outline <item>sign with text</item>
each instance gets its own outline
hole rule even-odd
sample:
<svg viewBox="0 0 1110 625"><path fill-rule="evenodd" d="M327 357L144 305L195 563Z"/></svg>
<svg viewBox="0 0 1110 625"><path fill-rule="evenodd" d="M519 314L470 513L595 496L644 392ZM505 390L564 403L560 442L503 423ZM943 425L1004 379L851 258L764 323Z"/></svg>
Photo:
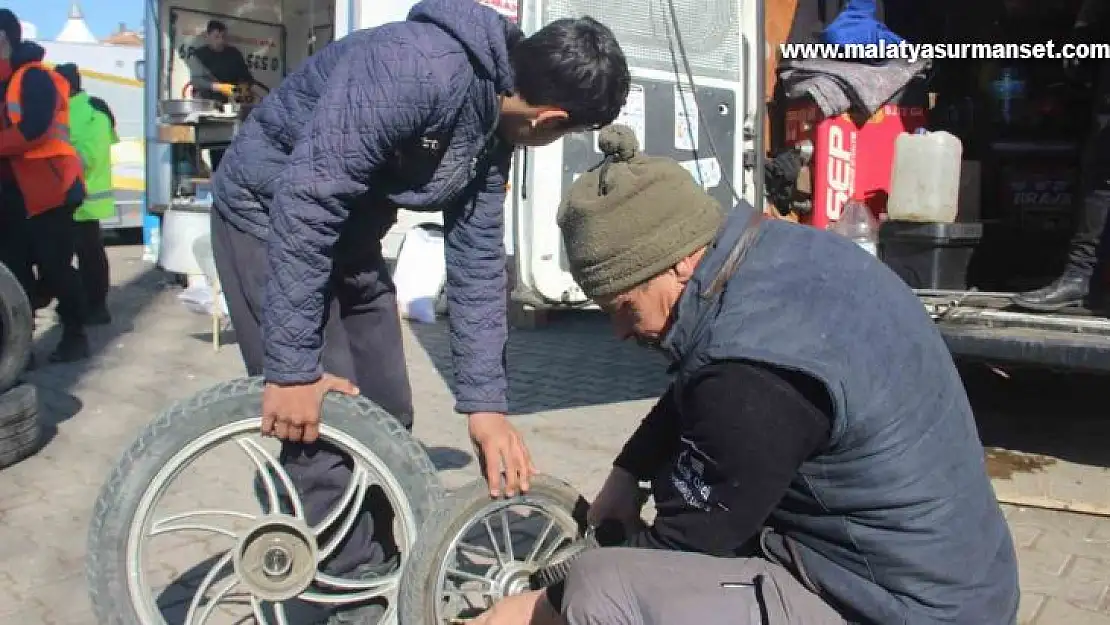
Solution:
<svg viewBox="0 0 1110 625"><path fill-rule="evenodd" d="M172 56L172 73L169 95L170 99L186 97L186 86L190 84L191 78L188 61L195 53L197 49L205 45L206 26L210 20L218 20L228 27L227 42L241 52L254 79L273 90L285 76L285 28L279 24L264 23L197 11L172 8L170 40L174 48Z"/></svg>

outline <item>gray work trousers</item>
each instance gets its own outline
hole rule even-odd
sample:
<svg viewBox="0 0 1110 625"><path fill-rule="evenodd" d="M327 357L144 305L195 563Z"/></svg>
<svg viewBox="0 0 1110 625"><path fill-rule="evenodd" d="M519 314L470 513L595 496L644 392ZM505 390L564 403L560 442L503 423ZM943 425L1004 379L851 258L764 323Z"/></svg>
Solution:
<svg viewBox="0 0 1110 625"><path fill-rule="evenodd" d="M721 558L685 552L621 548L602 548L586 552L576 560L567 577L560 611L570 625L844 625L848 622L815 594L806 588L785 568L761 558Z"/></svg>
<svg viewBox="0 0 1110 625"><path fill-rule="evenodd" d="M412 399L403 350L403 339L394 288L380 252L361 260L356 267L338 267L332 281L330 308L324 328L323 367L327 372L353 381L362 394L379 405L411 430L413 416ZM249 376L263 374L264 345L261 329L264 291L269 271L264 242L226 222L214 209L211 224L213 255L239 347ZM280 459L302 500L309 525L321 522L341 498L351 477L351 461L328 444L283 444ZM345 576L361 565L380 565L393 555L394 546L378 538L387 537L391 529L391 510L376 488L368 492L367 512L357 521L345 541L324 566L329 575ZM377 241L364 241L364 248L373 250Z"/></svg>

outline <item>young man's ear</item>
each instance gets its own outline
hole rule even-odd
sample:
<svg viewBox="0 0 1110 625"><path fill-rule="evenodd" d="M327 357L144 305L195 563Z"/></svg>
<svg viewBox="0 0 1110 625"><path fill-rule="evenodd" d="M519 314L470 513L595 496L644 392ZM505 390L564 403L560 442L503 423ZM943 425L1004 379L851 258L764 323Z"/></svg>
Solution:
<svg viewBox="0 0 1110 625"><path fill-rule="evenodd" d="M569 118L569 114L564 110L554 109L545 109L538 112L531 122L532 128L558 128L563 127Z"/></svg>

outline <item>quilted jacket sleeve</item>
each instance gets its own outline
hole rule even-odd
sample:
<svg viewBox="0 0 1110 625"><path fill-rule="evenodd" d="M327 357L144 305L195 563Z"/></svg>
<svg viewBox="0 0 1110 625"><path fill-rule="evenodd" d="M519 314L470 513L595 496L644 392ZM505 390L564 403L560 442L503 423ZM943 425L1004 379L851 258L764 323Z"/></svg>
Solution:
<svg viewBox="0 0 1110 625"><path fill-rule="evenodd" d="M455 376L456 410L461 413L492 412L506 413L508 409L505 351L507 336L507 267L504 243L504 207L509 166L512 154L511 148L502 148L486 179L472 198L445 214L445 245L447 276L446 290Z"/></svg>
<svg viewBox="0 0 1110 625"><path fill-rule="evenodd" d="M270 212L271 228L268 244L269 278L266 288L263 322L266 380L279 383L313 382L322 374L321 357L328 284L333 264L332 251L348 213L350 202L368 191L372 174L384 163L398 143L420 133L439 104L439 93L430 62L421 53L400 43L386 55L370 50L358 51L336 64L318 101L310 125L295 146Z"/></svg>

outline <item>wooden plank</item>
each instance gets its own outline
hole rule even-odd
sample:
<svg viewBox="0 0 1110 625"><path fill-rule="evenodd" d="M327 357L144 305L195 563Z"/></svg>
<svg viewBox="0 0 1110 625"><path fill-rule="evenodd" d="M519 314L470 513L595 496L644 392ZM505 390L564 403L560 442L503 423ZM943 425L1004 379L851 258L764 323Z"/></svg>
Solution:
<svg viewBox="0 0 1110 625"><path fill-rule="evenodd" d="M158 124L158 141L162 143L181 144L189 144L195 142L195 129L193 125L175 124Z"/></svg>
<svg viewBox="0 0 1110 625"><path fill-rule="evenodd" d="M772 133L771 118L773 111L771 104L775 90L777 65L780 60L779 56L779 44L785 42L789 36L798 6L799 0L766 0L765 9L765 21L764 25L766 46L764 67L765 75L765 109L763 129L764 145L768 151L774 144Z"/></svg>
<svg viewBox="0 0 1110 625"><path fill-rule="evenodd" d="M772 97L776 83L776 72L779 59L779 45L787 40L793 23L799 0L766 0L765 13L765 34L766 44L765 67L766 101L770 101Z"/></svg>

